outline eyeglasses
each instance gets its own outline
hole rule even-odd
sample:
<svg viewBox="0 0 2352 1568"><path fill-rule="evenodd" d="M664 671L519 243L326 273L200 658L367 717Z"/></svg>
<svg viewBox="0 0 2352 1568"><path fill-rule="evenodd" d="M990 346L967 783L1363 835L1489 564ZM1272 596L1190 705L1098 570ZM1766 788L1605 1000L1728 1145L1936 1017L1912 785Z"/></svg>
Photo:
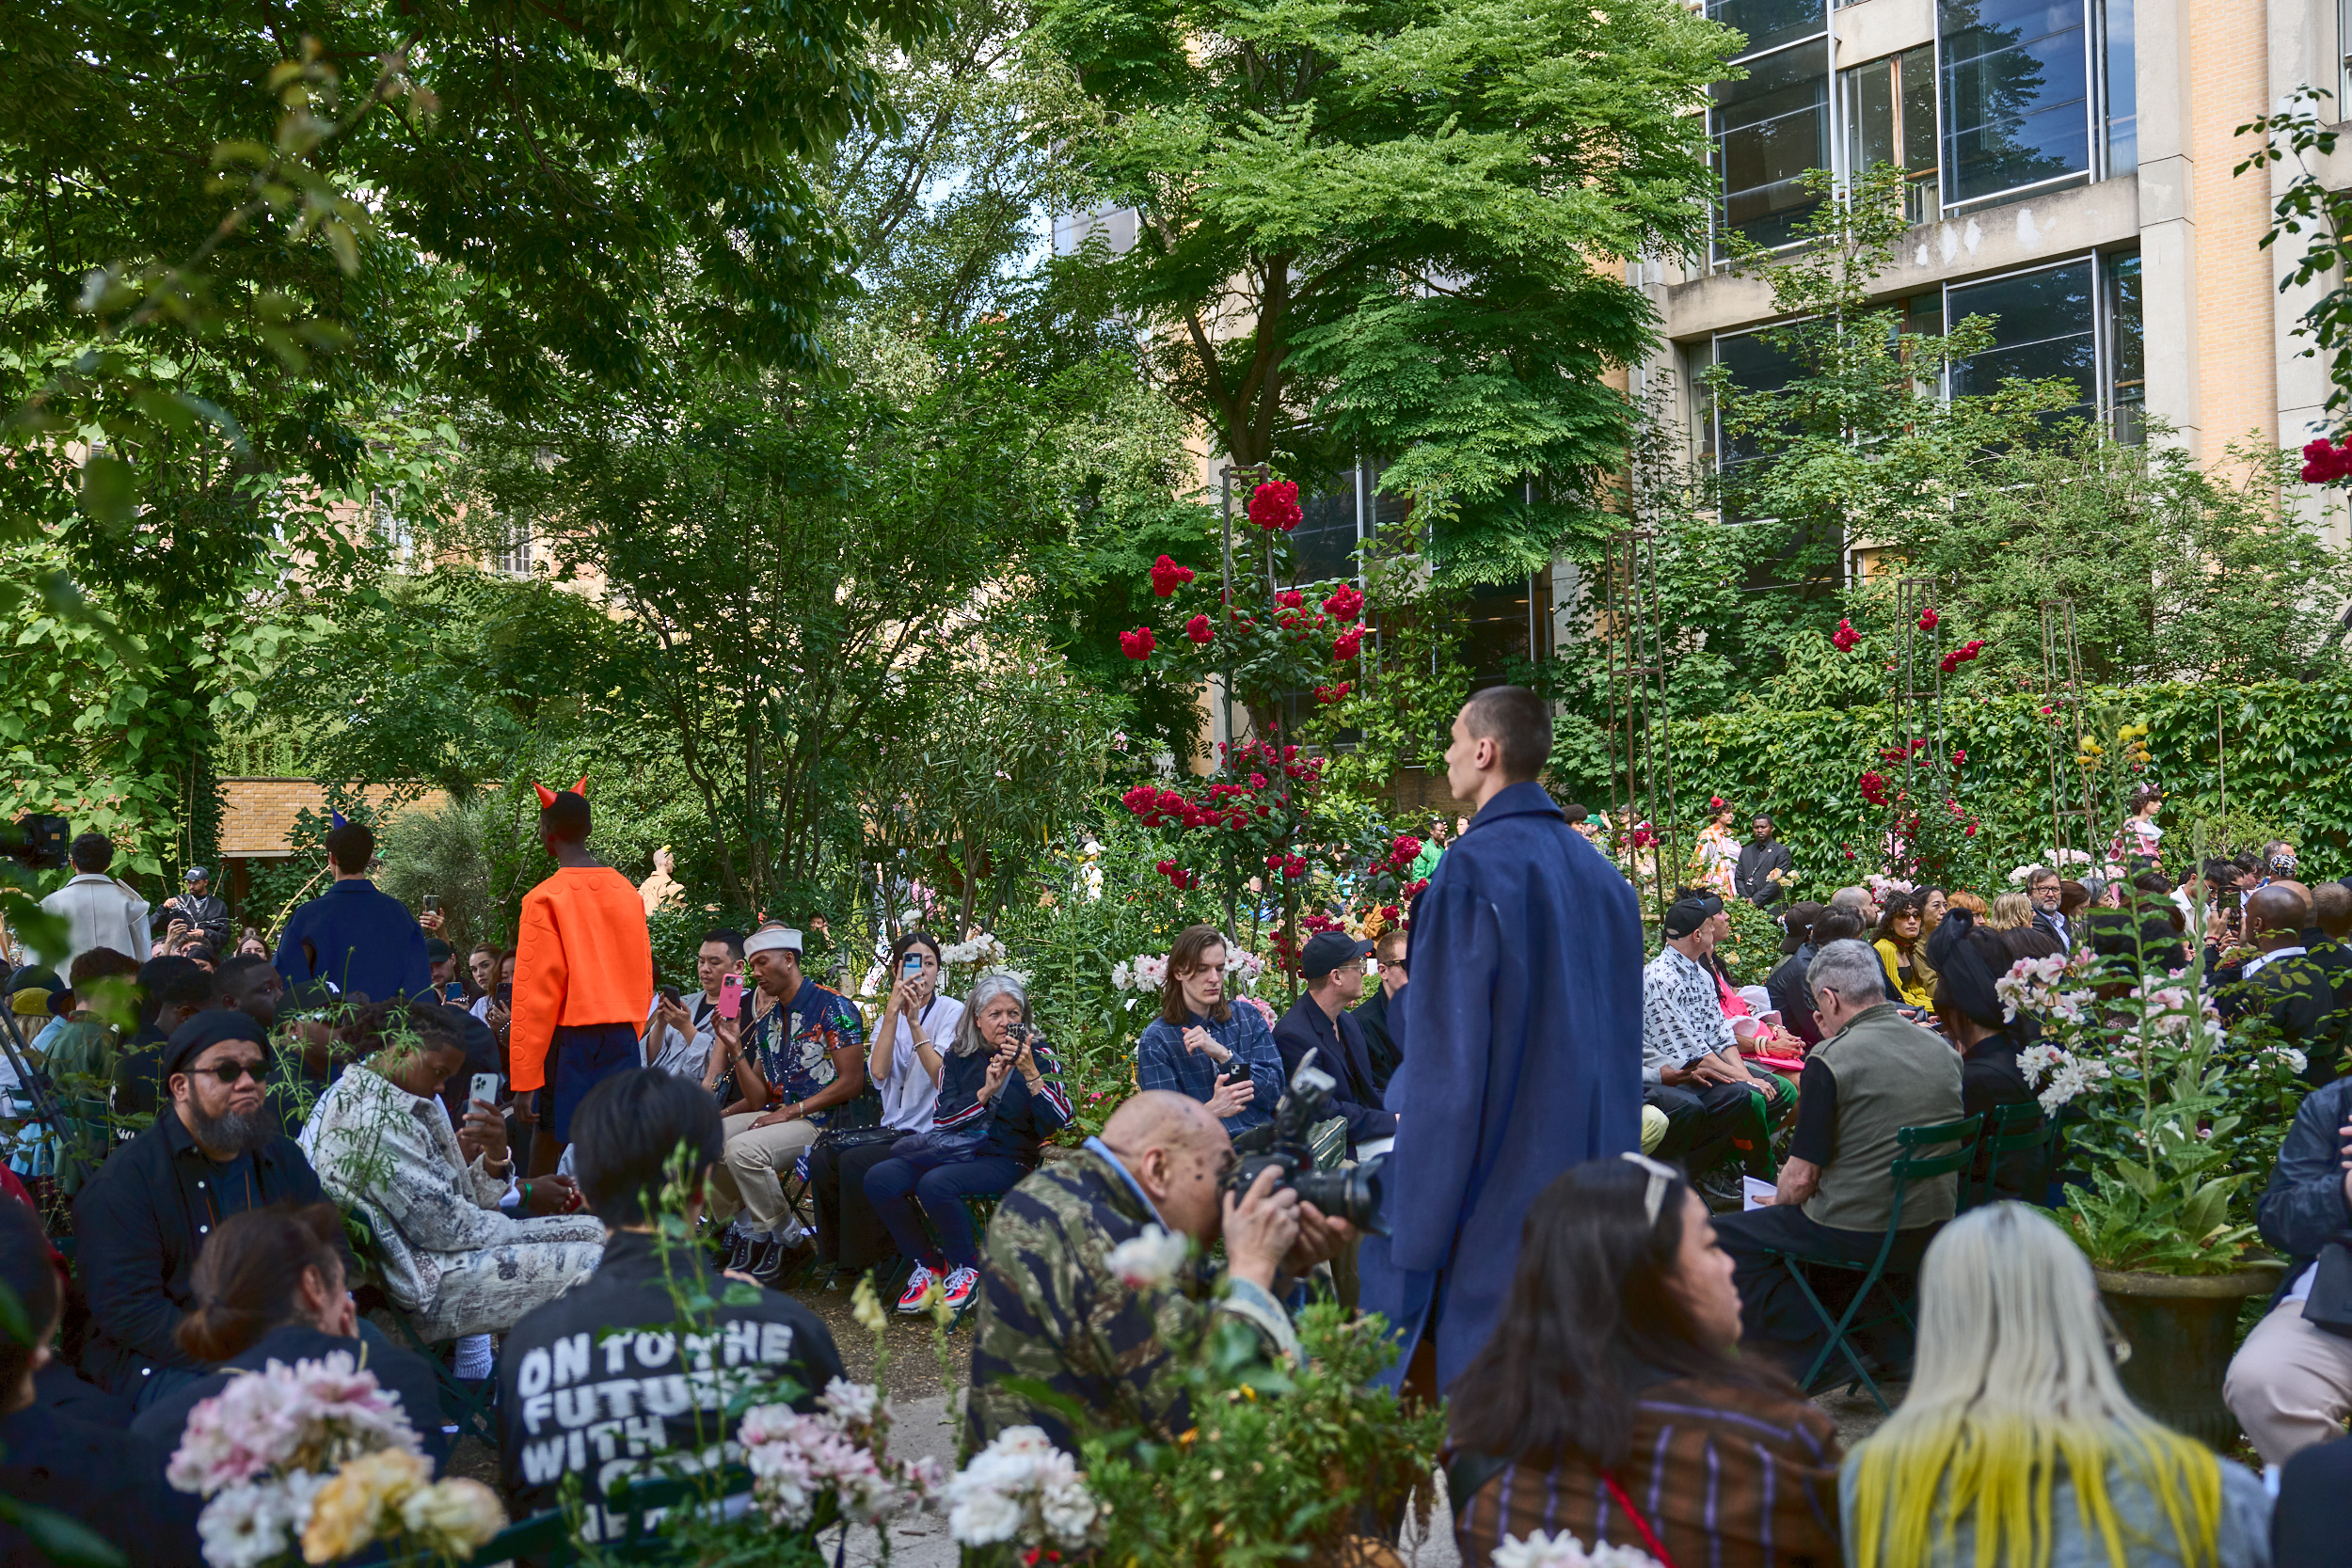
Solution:
<svg viewBox="0 0 2352 1568"><path fill-rule="evenodd" d="M207 1068L193 1068L188 1069L191 1078L208 1076L216 1078L223 1086L232 1086L249 1075L257 1084L264 1081L265 1065L260 1061L225 1063Z"/></svg>
<svg viewBox="0 0 2352 1568"><path fill-rule="evenodd" d="M1406 968L1406 960L1402 958L1375 960L1375 964L1378 969L1385 972L1391 969L1402 970Z"/></svg>
<svg viewBox="0 0 2352 1568"><path fill-rule="evenodd" d="M1645 1214L1649 1225L1656 1226L1666 1192L1679 1175L1672 1167L1640 1153L1623 1152L1619 1158L1645 1171L1648 1177L1645 1196Z"/></svg>

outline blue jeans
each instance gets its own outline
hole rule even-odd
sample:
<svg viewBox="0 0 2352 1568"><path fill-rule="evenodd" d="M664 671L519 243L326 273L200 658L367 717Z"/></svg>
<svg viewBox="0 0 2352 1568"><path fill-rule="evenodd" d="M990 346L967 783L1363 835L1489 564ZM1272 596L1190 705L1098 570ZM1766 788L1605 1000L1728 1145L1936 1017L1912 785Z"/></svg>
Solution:
<svg viewBox="0 0 2352 1568"><path fill-rule="evenodd" d="M928 1168L895 1155L867 1170L864 1183L866 1198L902 1255L935 1269L978 1266L977 1245L963 1197L1001 1195L1026 1174L1020 1163L1001 1155L977 1155ZM939 1238L934 1248L923 1227L926 1218Z"/></svg>

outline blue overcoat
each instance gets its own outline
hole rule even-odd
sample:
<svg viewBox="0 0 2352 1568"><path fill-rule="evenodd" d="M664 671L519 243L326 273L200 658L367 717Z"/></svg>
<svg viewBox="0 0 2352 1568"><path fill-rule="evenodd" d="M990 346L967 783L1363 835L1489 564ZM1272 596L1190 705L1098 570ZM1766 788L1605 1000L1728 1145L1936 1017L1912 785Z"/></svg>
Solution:
<svg viewBox="0 0 2352 1568"><path fill-rule="evenodd" d="M1359 1257L1362 1307L1387 1316L1408 1356L1436 1308L1436 1367L1441 1389L1462 1371L1491 1333L1514 1275L1523 1217L1532 1198L1563 1171L1640 1147L1643 942L1636 896L1622 874L1576 832L1539 784L1527 781L1496 793L1440 860L1415 909L1409 941L1403 1062L1389 1085L1385 1104L1401 1118L1385 1186L1391 1238L1366 1237Z"/></svg>
<svg viewBox="0 0 2352 1568"><path fill-rule="evenodd" d="M397 994L422 998L432 989L431 963L424 934L407 907L363 878L333 881L321 895L297 908L286 922L274 962L291 990L319 978L332 983L339 992L358 992L373 1002L388 1001Z"/></svg>

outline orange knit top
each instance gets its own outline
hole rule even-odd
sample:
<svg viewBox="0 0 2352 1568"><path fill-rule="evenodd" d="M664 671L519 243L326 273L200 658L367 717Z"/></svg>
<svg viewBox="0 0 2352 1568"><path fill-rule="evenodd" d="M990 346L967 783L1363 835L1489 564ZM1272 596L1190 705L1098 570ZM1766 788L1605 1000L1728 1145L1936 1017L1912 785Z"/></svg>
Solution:
<svg viewBox="0 0 2352 1568"><path fill-rule="evenodd" d="M649 1014L655 984L645 911L637 888L613 868L600 867L561 867L526 895L521 909L509 1035L509 1063L513 1087L519 1092L544 1086L546 1059L556 1027L627 1023L640 1027Z"/></svg>

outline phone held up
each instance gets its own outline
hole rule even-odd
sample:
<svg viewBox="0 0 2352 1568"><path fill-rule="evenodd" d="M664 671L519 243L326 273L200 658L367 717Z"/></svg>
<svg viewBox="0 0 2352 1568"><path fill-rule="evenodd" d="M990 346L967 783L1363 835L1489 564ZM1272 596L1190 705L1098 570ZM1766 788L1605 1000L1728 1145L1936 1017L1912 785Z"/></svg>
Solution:
<svg viewBox="0 0 2352 1568"><path fill-rule="evenodd" d="M905 957L902 967L902 978L910 981L918 979L922 974L923 962L920 955L910 951Z"/></svg>
<svg viewBox="0 0 2352 1568"><path fill-rule="evenodd" d="M496 1073L476 1073L471 1076L469 1096L469 1104L477 1101L495 1106L498 1102L500 1075Z"/></svg>
<svg viewBox="0 0 2352 1568"><path fill-rule="evenodd" d="M422 900L424 911L430 913L438 911L440 907L440 898L438 894L424 894Z"/></svg>
<svg viewBox="0 0 2352 1568"><path fill-rule="evenodd" d="M723 978L718 1002L718 1011L720 1016L730 1019L739 1019L741 1012L742 984L740 977L735 974L728 974Z"/></svg>

